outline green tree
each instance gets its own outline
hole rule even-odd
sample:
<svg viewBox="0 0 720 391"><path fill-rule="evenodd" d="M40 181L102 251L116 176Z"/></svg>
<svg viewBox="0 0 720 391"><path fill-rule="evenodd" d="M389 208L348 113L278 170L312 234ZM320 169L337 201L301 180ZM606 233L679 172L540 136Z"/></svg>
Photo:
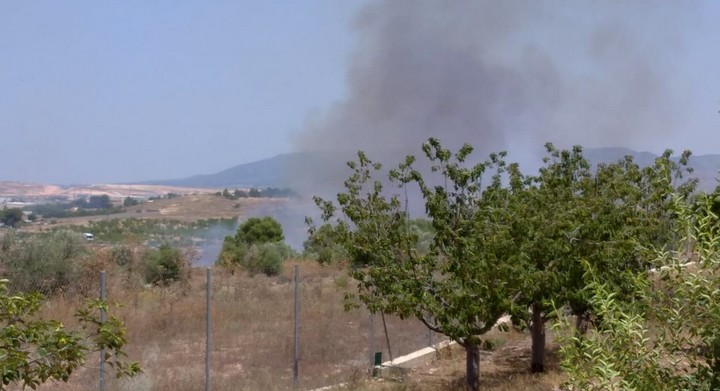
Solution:
<svg viewBox="0 0 720 391"><path fill-rule="evenodd" d="M466 352L466 381L469 389L479 390L479 370L480 348L489 343L481 337L494 326L502 315L513 311L512 288L515 273L503 257L498 257L507 246L506 235L497 234L505 228L484 222L495 221L509 194L502 184L503 174L507 167L503 160L504 154L493 154L488 161L466 168L465 163L473 148L466 144L455 154L442 147L438 140L432 138L422 146L424 152L445 185L432 187L413 166L415 158L410 156L395 170L390 171L389 180L404 192L411 183L419 187L435 234L427 252L416 251L419 237L412 226L404 196L385 194L383 183L377 178L382 168L381 164L372 162L363 152L358 152L358 160L347 163L353 173L345 182L345 192L338 194L337 203L314 197L326 223L332 222L337 240L344 247L352 266L351 275L357 282L358 293L356 297L372 312L391 313L403 318L416 317L431 330L446 335L463 346Z"/></svg>
<svg viewBox="0 0 720 391"><path fill-rule="evenodd" d="M257 243L249 246L243 255L243 259L240 261L240 265L252 275L262 273L268 276L273 276L277 275L281 272L283 262L287 259L291 258L294 254L293 250L286 244L281 242L275 242L271 243Z"/></svg>
<svg viewBox="0 0 720 391"><path fill-rule="evenodd" d="M633 285L637 299L633 302L619 300L612 286L604 281L589 264L588 277L592 282L588 287L590 298L603 321L584 337L572 332L567 319L559 324L559 333L562 337L562 364L568 376L568 382L574 389L593 390L713 390L720 388L720 263L720 238L717 232L718 216L712 212L714 196L701 196L695 208L678 195L672 202L678 219L673 231L678 237L678 247L669 250L663 246L637 242L638 247L647 255L646 261L656 267L648 273L637 274Z"/></svg>
<svg viewBox="0 0 720 391"><path fill-rule="evenodd" d="M91 196L87 204L86 208L95 209L108 209L112 208L112 203L109 196L105 194L97 196Z"/></svg>
<svg viewBox="0 0 720 391"><path fill-rule="evenodd" d="M260 218L250 218L240 225L235 236L235 241L244 243L250 245L258 243L266 243L283 241L284 237L282 227L279 222L268 216Z"/></svg>
<svg viewBox="0 0 720 391"><path fill-rule="evenodd" d="M115 368L117 377L132 376L142 371L137 363L124 361L125 354L122 350L126 343L126 329L122 322L111 316L104 324L97 321L97 310L108 309L103 301L94 301L77 311L76 316L80 325L80 330L71 330L57 321L44 319L38 314L44 302L44 298L36 293L23 294L19 293L9 294L8 287L8 280L0 280L0 343L2 350L0 357L1 379L0 390L6 390L10 386L18 385L35 389L40 385L50 380L67 382L74 371L83 366L91 353L104 349L109 353L106 357L110 365Z"/></svg>
<svg viewBox="0 0 720 391"><path fill-rule="evenodd" d="M7 226L11 227L15 227L19 223L23 221L23 211L18 208L9 208L5 207L4 209L0 211L0 221Z"/></svg>
<svg viewBox="0 0 720 391"><path fill-rule="evenodd" d="M242 223L234 236L227 236L224 240L223 246L216 263L232 270L238 265L252 274L263 272L268 275L274 275L279 274L283 260L290 258L293 254L292 250L283 242L284 238L281 224L271 217L267 216L260 218L251 218Z"/></svg>
<svg viewBox="0 0 720 391"><path fill-rule="evenodd" d="M599 272L603 280L612 285L618 293L618 298L634 300L632 283L635 274L646 271L649 266L639 256L633 243L638 239L648 243L670 243L673 219L667 194L677 190L687 194L694 186L693 180L677 185L690 154L685 152L678 165L670 159L671 151L667 151L650 167L641 168L629 157L608 165L601 165L593 172L589 163L583 156L581 147L577 146L570 150L558 150L551 144L546 144L548 155L543 166L535 176L524 176L517 171L512 173L511 185L512 193L502 219L510 227L509 238L508 261L516 267L519 279L515 296L518 311L513 313L513 321L529 327L532 340L531 372L542 372L544 368L546 338L545 325L554 315L552 304L569 305L578 320L577 326L582 331L594 309L585 289L588 282L584 277L589 263Z"/></svg>

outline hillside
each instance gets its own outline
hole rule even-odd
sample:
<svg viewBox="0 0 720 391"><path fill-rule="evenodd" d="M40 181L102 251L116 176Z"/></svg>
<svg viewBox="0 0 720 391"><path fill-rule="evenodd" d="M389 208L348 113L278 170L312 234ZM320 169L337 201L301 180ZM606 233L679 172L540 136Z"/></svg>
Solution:
<svg viewBox="0 0 720 391"><path fill-rule="evenodd" d="M10 198L17 197L25 199L40 198L60 198L73 199L79 196L87 196L108 194L112 199L122 199L129 196L144 198L172 193L185 194L197 194L212 193L216 191L205 187L199 188L177 187L162 185L147 185L107 184L63 186L5 181L0 181L0 198Z"/></svg>
<svg viewBox="0 0 720 391"><path fill-rule="evenodd" d="M271 187L316 188L341 183L346 173L344 162L354 157L352 153L329 152L296 153L284 154L250 163L241 164L213 174L199 175L178 179L151 181L145 183L149 184L199 188ZM609 148L589 148L585 150L585 155L593 164L613 162L631 154L642 167L651 164L658 155L648 152L639 152L619 147ZM695 169L694 176L700 179L700 188L705 191L714 189L720 168L720 155L701 155L691 157L691 164ZM526 167L527 172L537 167Z"/></svg>

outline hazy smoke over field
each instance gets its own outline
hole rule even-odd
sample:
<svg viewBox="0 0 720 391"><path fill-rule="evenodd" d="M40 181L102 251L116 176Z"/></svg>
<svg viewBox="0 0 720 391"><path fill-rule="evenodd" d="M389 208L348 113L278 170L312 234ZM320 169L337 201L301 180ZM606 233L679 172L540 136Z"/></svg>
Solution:
<svg viewBox="0 0 720 391"><path fill-rule="evenodd" d="M420 143L434 135L453 147L467 141L483 151L506 149L522 153L538 150L547 140L562 145L651 147L642 143L678 129L682 124L680 80L673 76L681 61L684 31L692 26L694 3L690 1L665 2L645 1L482 1L387 0L368 3L357 16L353 26L357 39L354 54L348 59L347 96L322 112L311 115L297 141L297 150L367 151L379 160L393 163L399 160L398 152L418 153ZM306 173L318 177L328 174L314 170Z"/></svg>

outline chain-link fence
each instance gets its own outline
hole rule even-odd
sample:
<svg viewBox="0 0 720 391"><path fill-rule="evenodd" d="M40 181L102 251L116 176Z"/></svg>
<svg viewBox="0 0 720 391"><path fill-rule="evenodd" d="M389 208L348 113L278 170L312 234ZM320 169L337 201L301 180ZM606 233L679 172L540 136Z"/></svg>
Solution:
<svg viewBox="0 0 720 391"><path fill-rule="evenodd" d="M188 281L165 286L134 284L129 282L125 269L113 268L106 273L106 290L110 316L115 316L126 322L128 329L127 359L139 361L144 372L134 379L115 379L110 367L103 385L100 380L99 356L90 357L85 367L72 375L69 384L50 384L45 389L64 390L154 390L263 390L310 389L347 382L369 373L374 352L381 352L385 361L439 342L440 336L428 334L427 330L418 320L402 320L392 316L377 314L373 317L364 308L346 309L344 295L353 290L353 281L339 268L321 267L313 262L304 262L298 267L296 316L296 290L295 269L289 264L278 277L252 276L241 273L232 274L222 269L191 269ZM92 289L68 289L68 293L50 292L44 314L72 326L72 309L99 295L100 275L98 270Z"/></svg>

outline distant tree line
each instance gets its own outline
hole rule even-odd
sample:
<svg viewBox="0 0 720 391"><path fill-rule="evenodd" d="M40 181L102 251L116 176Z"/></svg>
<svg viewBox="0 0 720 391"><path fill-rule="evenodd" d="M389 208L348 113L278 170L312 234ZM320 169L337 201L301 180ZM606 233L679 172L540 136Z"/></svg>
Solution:
<svg viewBox="0 0 720 391"><path fill-rule="evenodd" d="M171 199L180 198L182 194L171 192L166 193L168 194L163 195L159 195L152 197L148 198L149 201L152 201L164 199Z"/></svg>
<svg viewBox="0 0 720 391"><path fill-rule="evenodd" d="M45 218L61 218L100 215L118 213L122 211L121 207L113 205L108 195L104 194L105 195L91 196L88 198L82 197L70 202L60 203L51 203L35 205L29 208L32 212Z"/></svg>
<svg viewBox="0 0 720 391"><path fill-rule="evenodd" d="M257 188L251 188L247 190L240 189L236 189L232 192L226 188L222 192L218 191L215 195L220 196L228 199L235 200L242 198L288 198L297 196L296 192L289 188L280 188L268 187L263 189Z"/></svg>

